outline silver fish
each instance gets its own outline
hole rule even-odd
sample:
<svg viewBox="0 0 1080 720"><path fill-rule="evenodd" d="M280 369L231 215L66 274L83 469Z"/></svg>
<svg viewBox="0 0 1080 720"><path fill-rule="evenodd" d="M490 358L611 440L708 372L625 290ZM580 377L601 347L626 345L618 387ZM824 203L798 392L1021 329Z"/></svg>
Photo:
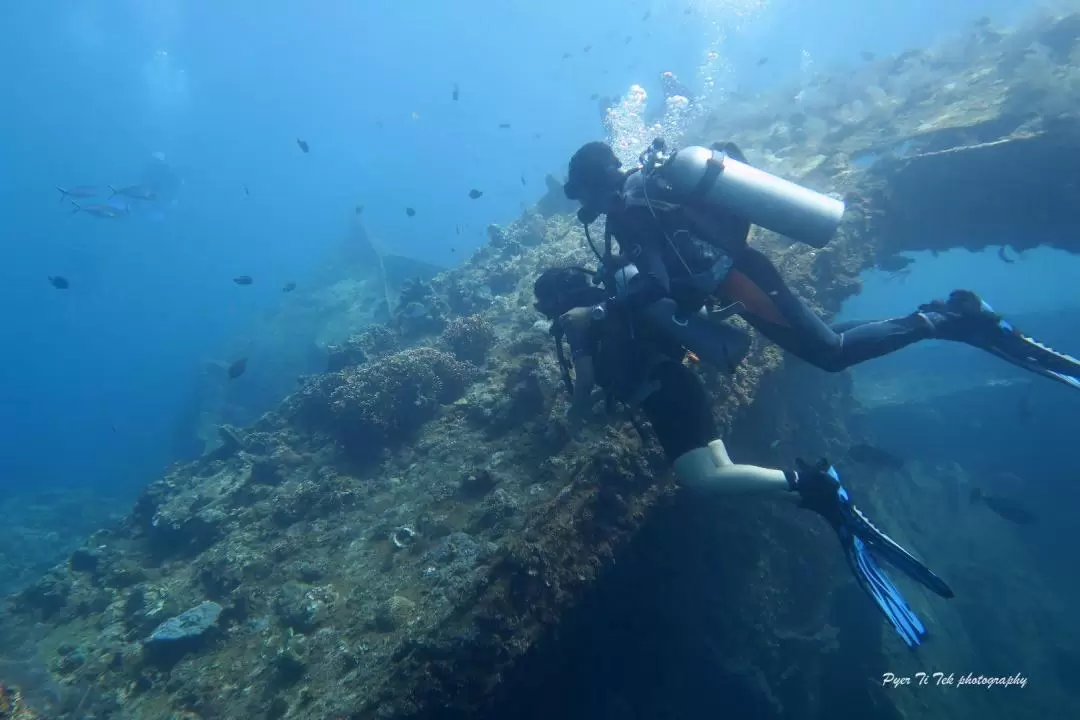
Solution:
<svg viewBox="0 0 1080 720"><path fill-rule="evenodd" d="M139 200L152 200L156 199L156 194L153 188L143 185L138 185L116 188L110 185L109 188L113 196L121 196Z"/></svg>
<svg viewBox="0 0 1080 720"><path fill-rule="evenodd" d="M72 200L72 205L76 208L72 212L72 214L83 212L94 217L112 219L120 217L126 214L126 210L107 204L94 204L80 205Z"/></svg>
<svg viewBox="0 0 1080 720"><path fill-rule="evenodd" d="M67 199L83 199L97 196L99 193L98 188L93 186L76 186L65 188L57 186L56 188L60 194L60 201Z"/></svg>

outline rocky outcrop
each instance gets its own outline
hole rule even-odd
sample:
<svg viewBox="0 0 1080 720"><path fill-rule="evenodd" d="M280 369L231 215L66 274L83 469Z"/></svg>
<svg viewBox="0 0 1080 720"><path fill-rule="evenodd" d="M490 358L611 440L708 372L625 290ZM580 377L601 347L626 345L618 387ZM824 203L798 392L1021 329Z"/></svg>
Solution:
<svg viewBox="0 0 1080 720"><path fill-rule="evenodd" d="M62 687L94 689L77 706L100 717L410 718L631 716L734 714L766 718L923 716L932 700L926 695L890 693L870 681L914 663L849 581L829 531L797 511L764 503L689 504L679 497L655 445L620 417L571 438L562 419L565 400L546 329L531 309L530 284L542 268L591 260L572 216L530 213L508 228L492 229L490 242L463 266L410 288L391 332L394 348L360 362L310 379L275 410L232 436L227 449L175 468L147 488L129 518L96 534L65 564L10 600L0 631L12 647L35 622L44 624L36 655ZM790 98L767 102L728 131L756 164L848 198L848 219L833 244L816 251L757 231L752 242L771 255L797 292L828 314L859 289L858 272L907 250L960 243L958 236L934 232L939 211L948 223L979 223L948 201L977 202L961 180L989 182L997 202L1062 178L1039 165L1050 147L1058 158L1076 147L1070 116L1034 117L1014 100L1036 80L1024 47L1049 33L1055 49L1043 58L1042 103L1068 106L1070 85L1049 82L1074 71L1061 63L1064 29L1043 23L989 42L881 60L828 87L806 88L800 113L790 113ZM759 339L735 376L709 377L723 427L739 459L781 465L795 457L834 456L848 443L845 421L854 410L849 378L808 369ZM213 630L189 653L159 663L144 642L163 622L207 601L221 608ZM1076 208L1046 187L1046 223L1067 222ZM990 643L981 627L952 624L954 638ZM997 221L1021 224L1022 215L979 205ZM1012 717L1049 716L1044 705L1033 703ZM893 516L887 504L871 503L885 526ZM956 700L949 717L974 717ZM947 611L915 601L934 620ZM72 703L58 705L57 717L75 717ZM1005 157L1010 172L985 173Z"/></svg>

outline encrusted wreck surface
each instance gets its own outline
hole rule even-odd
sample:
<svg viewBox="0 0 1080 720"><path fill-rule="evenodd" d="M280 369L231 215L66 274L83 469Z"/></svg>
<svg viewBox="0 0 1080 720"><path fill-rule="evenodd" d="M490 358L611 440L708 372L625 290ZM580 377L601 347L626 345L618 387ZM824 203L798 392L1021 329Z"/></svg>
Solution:
<svg viewBox="0 0 1080 720"><path fill-rule="evenodd" d="M861 717L924 716L932 705L953 718L982 716L989 697L890 693L875 687L882 671L920 670L848 582L828 530L792 509L759 502L690 508L680 499L656 449L622 419L595 425L574 441L561 420L565 401L549 339L531 308L531 282L542 267L590 261L572 216L529 214L507 229L492 228L490 243L461 267L409 289L390 327L370 329L350 342L366 361L315 377L249 429L224 428L221 448L151 484L124 522L95 534L68 562L10 600L0 627L5 647L24 648L25 665L48 664L50 717L182 718L445 718L562 715L570 717L690 716L686 697L714 697L711 713L737 703L748 717L836 717L854 707ZM830 88L809 89L804 112L747 116L739 127L710 128L708 135L735 139L756 165L848 197L848 220L833 243L818 251L758 232L754 239L801 295L827 314L858 289L860 271L877 263L889 268L903 250L997 242L993 229L1028 227L1033 218L1001 208L1006 199L1041 197L1046 229L1071 221L1079 206L1065 202L1057 186L1080 166L1063 160L1053 174L1035 162L1080 154L1075 118L1062 111L1076 107L1073 18L938 51L913 53L868 66ZM736 457L774 465L835 452L844 444L852 394L847 375L829 376L797 363L760 339L735 377L708 378ZM587 682L600 679L601 646L621 636L629 654L652 644L673 656L618 667L668 691L669 706L628 689L607 696ZM215 622L175 641L147 641L162 623L209 600L221 607ZM1070 716L1058 694L1029 696L1011 717ZM699 676L662 674L689 657L707 663ZM674 654L670 638L699 638ZM540 207L561 208L557 197L547 197Z"/></svg>

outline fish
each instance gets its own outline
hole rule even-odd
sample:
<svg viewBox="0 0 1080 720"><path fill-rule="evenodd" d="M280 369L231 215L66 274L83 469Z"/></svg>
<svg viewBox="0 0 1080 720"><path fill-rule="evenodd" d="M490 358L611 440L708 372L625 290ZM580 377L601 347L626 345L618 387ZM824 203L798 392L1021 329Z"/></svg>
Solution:
<svg viewBox="0 0 1080 720"><path fill-rule="evenodd" d="M543 135L539 132L535 132L533 136L533 139L540 139L542 136Z"/></svg>
<svg viewBox="0 0 1080 720"><path fill-rule="evenodd" d="M600 93L594 93L590 96L589 100L594 101L599 100L600 95L598 94Z"/></svg>
<svg viewBox="0 0 1080 720"><path fill-rule="evenodd" d="M459 91L459 87L457 83L453 83L452 98L453 101L458 101L460 92Z"/></svg>
<svg viewBox="0 0 1080 720"><path fill-rule="evenodd" d="M364 205L359 205L355 206L355 213L356 215L360 215L363 213L364 209Z"/></svg>
<svg viewBox="0 0 1080 720"><path fill-rule="evenodd" d="M243 188L245 195L246 196L250 197L250 192L249 187L245 185Z"/></svg>
<svg viewBox="0 0 1080 720"><path fill-rule="evenodd" d="M862 51L859 56L866 62L871 62L876 58L876 54L872 52L868 51Z"/></svg>
<svg viewBox="0 0 1080 720"><path fill-rule="evenodd" d="M152 188L144 185L137 185L122 187L118 189L111 185L107 186L114 197L119 196L141 200L152 200L156 199L156 194Z"/></svg>
<svg viewBox="0 0 1080 720"><path fill-rule="evenodd" d="M70 285L69 281L65 278L61 276L49 276L48 279L50 283L54 288L64 290L68 289Z"/></svg>
<svg viewBox="0 0 1080 720"><path fill-rule="evenodd" d="M71 204L75 207L71 214L82 212L94 217L112 219L120 216L126 214L126 208L119 208L115 206L107 204L96 204L80 205L71 200Z"/></svg>
<svg viewBox="0 0 1080 720"><path fill-rule="evenodd" d="M997 515L1018 525L1031 525L1037 523L1038 517L1016 500L1011 498L984 494L980 488L976 487L970 492L970 500L972 504L981 502Z"/></svg>
<svg viewBox="0 0 1080 720"><path fill-rule="evenodd" d="M651 16L651 10L647 10L644 14L642 18L642 21L647 21Z"/></svg>
<svg viewBox="0 0 1080 720"><path fill-rule="evenodd" d="M848 449L848 457L858 463L873 467L901 470L904 465L904 460L878 447L864 443L859 443Z"/></svg>
<svg viewBox="0 0 1080 720"><path fill-rule="evenodd" d="M253 284L253 278L250 276L242 275L233 278L233 282L238 285L244 285L244 286Z"/></svg>
<svg viewBox="0 0 1080 720"><path fill-rule="evenodd" d="M298 138L296 141L299 147L303 153L307 154L309 151L309 146L307 142L303 140Z"/></svg>
<svg viewBox="0 0 1080 720"><path fill-rule="evenodd" d="M460 235L461 231L461 229L460 225L456 225L455 228L455 233L456 235Z"/></svg>
<svg viewBox="0 0 1080 720"><path fill-rule="evenodd" d="M526 186L527 184L526 179L524 175L523 174L520 178L520 179L522 186Z"/></svg>
<svg viewBox="0 0 1080 720"><path fill-rule="evenodd" d="M384 126L382 121L380 120L376 122L376 125L378 129L382 129Z"/></svg>
<svg viewBox="0 0 1080 720"><path fill-rule="evenodd" d="M499 128L502 129L509 129L511 128L511 124L509 123L500 123Z"/></svg>
<svg viewBox="0 0 1080 720"><path fill-rule="evenodd" d="M565 51L562 57L563 60L569 59L571 57L571 53Z"/></svg>
<svg viewBox="0 0 1080 720"><path fill-rule="evenodd" d="M587 53L591 50L593 46L590 44L586 44L588 45L585 45L582 52Z"/></svg>
<svg viewBox="0 0 1080 720"><path fill-rule="evenodd" d="M1015 264L1015 259L1008 257L1007 250L1007 246L1003 245L998 249L997 254L998 258L1004 262L1008 264Z"/></svg>
<svg viewBox="0 0 1080 720"><path fill-rule="evenodd" d="M628 44L633 41L633 36L627 35L624 40L624 44Z"/></svg>
<svg viewBox="0 0 1080 720"><path fill-rule="evenodd" d="M762 57L757 61L756 65L759 67L763 66L768 63L769 59L768 57Z"/></svg>
<svg viewBox="0 0 1080 720"><path fill-rule="evenodd" d="M296 282L287 282L282 289L283 293L288 293L292 291L296 288Z"/></svg>
<svg viewBox="0 0 1080 720"><path fill-rule="evenodd" d="M405 207L405 212L408 217L413 217L417 214L415 209L411 207L407 207L406 209Z"/></svg>
<svg viewBox="0 0 1080 720"><path fill-rule="evenodd" d="M456 253L456 248L452 247L451 246L450 250L452 253Z"/></svg>
<svg viewBox="0 0 1080 720"><path fill-rule="evenodd" d="M483 194L483 192L479 190L474 188L469 191L468 195L470 199L476 199L480 198Z"/></svg>
<svg viewBox="0 0 1080 720"><path fill-rule="evenodd" d="M57 186L56 188L60 194L60 202L66 199L72 200L75 199L83 199L97 196L99 192L98 188L93 186L76 186L68 188Z"/></svg>
<svg viewBox="0 0 1080 720"><path fill-rule="evenodd" d="M246 369L247 361L247 357L234 361L228 368L228 377L231 379L235 379L243 375Z"/></svg>

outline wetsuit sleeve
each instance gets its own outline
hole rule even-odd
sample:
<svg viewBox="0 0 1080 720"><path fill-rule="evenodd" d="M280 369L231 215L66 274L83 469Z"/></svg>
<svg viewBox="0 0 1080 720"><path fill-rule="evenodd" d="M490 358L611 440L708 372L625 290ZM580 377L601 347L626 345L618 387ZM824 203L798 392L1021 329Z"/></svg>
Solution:
<svg viewBox="0 0 1080 720"><path fill-rule="evenodd" d="M664 246L666 242L664 231L659 222L645 208L631 208L623 213L614 224L613 233L619 244L620 254L631 259L637 267L640 274L633 282L648 282L665 295L670 289L670 280L664 260Z"/></svg>
<svg viewBox="0 0 1080 720"><path fill-rule="evenodd" d="M568 343L575 372L574 396L572 401L574 412L583 413L588 410L595 381L592 355L593 351L591 337L592 307L579 307L566 312L560 319Z"/></svg>

